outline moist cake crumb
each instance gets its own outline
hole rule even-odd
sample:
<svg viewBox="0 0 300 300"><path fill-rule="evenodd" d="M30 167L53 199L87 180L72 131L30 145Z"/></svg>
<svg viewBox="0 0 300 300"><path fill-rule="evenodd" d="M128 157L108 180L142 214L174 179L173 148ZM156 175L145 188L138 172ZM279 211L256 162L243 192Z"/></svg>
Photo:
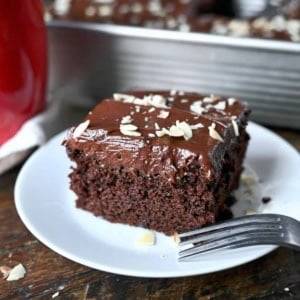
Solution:
<svg viewBox="0 0 300 300"><path fill-rule="evenodd" d="M70 128L63 142L69 157L75 163L70 174L70 187L75 193L77 198L76 203L77 208L86 210L111 222L120 223L141 227L171 235L201 227L215 222L223 215L228 215L226 199L238 186L244 158L249 138L246 128L250 110L246 104L236 98L234 105L226 105L220 114L219 107L223 108L226 97L210 96L214 103L201 101L202 112L200 116L191 109L194 104L207 96L189 92L172 93L174 100L168 101L170 91L134 91L126 93L116 93L110 98L102 100L85 119L80 134L80 140L74 137L77 126ZM232 127L232 118L233 114L239 131L237 136ZM158 118L162 110L168 113L167 118ZM139 111L131 115L138 103Z"/></svg>

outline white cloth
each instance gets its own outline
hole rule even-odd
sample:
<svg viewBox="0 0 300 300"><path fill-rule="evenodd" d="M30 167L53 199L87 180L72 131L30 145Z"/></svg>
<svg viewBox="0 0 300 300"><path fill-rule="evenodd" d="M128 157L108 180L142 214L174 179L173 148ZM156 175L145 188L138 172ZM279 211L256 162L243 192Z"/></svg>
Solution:
<svg viewBox="0 0 300 300"><path fill-rule="evenodd" d="M9 140L0 146L0 175L21 162L28 157L29 154L36 148L42 145L50 138L57 133L81 121L91 106L87 106L86 103L92 101L86 97L82 97L82 102L84 105L60 97L56 97L56 100L52 99L49 104L46 110L40 114L26 121L15 135Z"/></svg>
<svg viewBox="0 0 300 300"><path fill-rule="evenodd" d="M39 146L45 142L46 138L43 130L40 124L41 119L43 119L43 114L26 121L17 133L0 147L0 174L4 173L5 171L14 166L26 158L35 147Z"/></svg>

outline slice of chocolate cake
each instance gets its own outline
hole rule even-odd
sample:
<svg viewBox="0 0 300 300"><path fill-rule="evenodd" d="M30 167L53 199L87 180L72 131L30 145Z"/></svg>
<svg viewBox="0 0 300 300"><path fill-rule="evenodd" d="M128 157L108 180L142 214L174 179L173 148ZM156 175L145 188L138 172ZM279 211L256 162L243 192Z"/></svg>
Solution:
<svg viewBox="0 0 300 300"><path fill-rule="evenodd" d="M220 97L203 97L197 93L169 92L134 92L126 94L115 94L113 98L103 100L87 116L85 121L76 127L70 129L64 142L68 155L76 164L70 175L72 189L77 195L77 207L87 210L112 222L116 222L148 228L169 234L185 231L214 222L218 216L225 208L225 201L232 190L238 186L238 182L249 137L245 130L249 111L245 104L235 99L224 99Z"/></svg>

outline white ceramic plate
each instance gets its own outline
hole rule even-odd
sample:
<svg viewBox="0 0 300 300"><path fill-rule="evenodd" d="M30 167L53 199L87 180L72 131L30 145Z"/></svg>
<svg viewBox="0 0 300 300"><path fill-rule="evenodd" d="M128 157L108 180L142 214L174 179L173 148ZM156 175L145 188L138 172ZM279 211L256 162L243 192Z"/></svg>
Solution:
<svg viewBox="0 0 300 300"><path fill-rule="evenodd" d="M69 182L70 162L61 143L65 133L61 133L55 137L31 156L25 164L18 177L15 188L15 199L17 210L22 220L31 232L43 243L56 252L74 261L93 268L119 274L146 277L173 277L203 274L226 269L251 261L268 253L273 250L275 246L258 246L225 251L207 255L195 262L177 262L177 247L172 238L156 233L157 240L155 246L140 246L135 242L143 233L145 229L116 224L111 224L84 211L75 208L75 196L69 189ZM249 128L251 139L245 163L257 174L261 183L258 195L264 195L272 198L271 202L262 205L260 200L254 204L259 211L285 214L300 219L299 201L300 189L300 157L297 151L275 134L256 124L250 123ZM234 208L235 214L243 214L249 203L253 205L249 199L244 201L240 199Z"/></svg>

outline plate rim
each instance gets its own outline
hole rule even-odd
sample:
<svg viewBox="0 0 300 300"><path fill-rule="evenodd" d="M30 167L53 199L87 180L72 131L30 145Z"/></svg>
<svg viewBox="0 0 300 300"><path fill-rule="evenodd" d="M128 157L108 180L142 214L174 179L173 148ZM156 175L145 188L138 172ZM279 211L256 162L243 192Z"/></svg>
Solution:
<svg viewBox="0 0 300 300"><path fill-rule="evenodd" d="M21 188L23 178L22 177L24 173L30 166L41 151L45 151L50 144L55 142L59 139L62 139L66 133L66 129L53 137L41 147L32 154L22 167L17 177L14 190L14 199L17 212L23 223L32 234L41 242L51 250L68 259L75 262L94 269L111 273L129 276L151 278L170 278L192 276L202 275L229 269L245 264L258 259L273 251L279 247L268 245L262 248L258 255L251 255L246 259L240 259L224 267L222 264L211 269L194 271L191 267L189 271L185 270L173 270L163 271L159 270L158 272L140 271L120 267L108 266L100 262L90 258L89 259L85 259L67 251L56 245L53 241L48 239L36 228L32 224L30 220L22 208L22 203ZM292 150L299 154L296 148L284 139L267 128L253 122L249 122L249 125L253 126L265 131L278 139ZM186 264L192 264L190 261Z"/></svg>

